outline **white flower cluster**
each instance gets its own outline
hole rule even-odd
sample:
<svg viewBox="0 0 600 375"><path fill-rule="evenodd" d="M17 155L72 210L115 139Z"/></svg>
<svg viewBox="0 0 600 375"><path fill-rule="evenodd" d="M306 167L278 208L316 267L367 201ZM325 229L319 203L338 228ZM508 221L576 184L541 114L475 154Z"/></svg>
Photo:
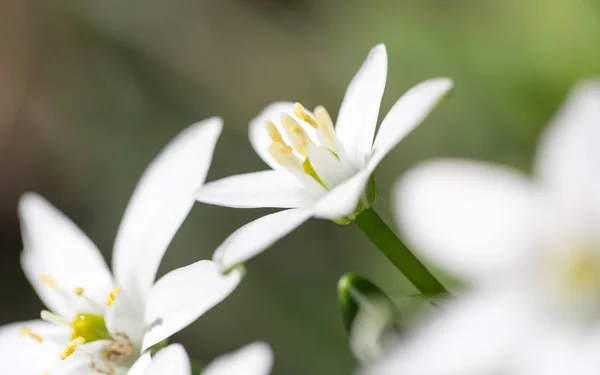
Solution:
<svg viewBox="0 0 600 375"><path fill-rule="evenodd" d="M24 248L20 258L23 271L47 308L38 320L14 323L0 328L0 374L111 375L192 374L191 362L181 344L168 344L169 337L189 325L232 293L244 276L243 264L310 218L329 219L341 224L359 221L371 208L377 196L373 173L381 160L445 98L454 85L449 78L436 78L418 84L403 95L384 118L375 134L387 75L387 55L384 45L374 47L347 89L335 124L325 108L318 106L311 112L298 103L277 102L268 106L250 122L249 138L256 152L272 169L230 177L204 184L222 124L218 117L194 124L177 135L149 165L133 193L117 233L113 251L111 272L95 244L72 222L38 194L27 193L20 199L19 210ZM396 185L394 207L404 240L422 257L463 279L466 287L436 305L435 311L415 329L389 334L379 350L354 340L352 348L371 347L369 357L361 358L360 374L454 375L513 374L597 374L600 367L600 186L600 82L587 82L577 86L540 141L532 178L506 167L479 162L449 159L425 163L408 172ZM216 249L212 258L171 271L156 281L157 271L168 246L196 201L238 208L272 207L286 209L257 219L238 229ZM270 346L258 341L212 362L201 373L207 375L261 375L270 373L273 361ZM379 248L386 247L388 231L368 235ZM419 259L385 253L399 267ZM409 277L414 282L433 277L426 273ZM380 331L389 325L370 322ZM435 279L427 285L443 288Z"/></svg>

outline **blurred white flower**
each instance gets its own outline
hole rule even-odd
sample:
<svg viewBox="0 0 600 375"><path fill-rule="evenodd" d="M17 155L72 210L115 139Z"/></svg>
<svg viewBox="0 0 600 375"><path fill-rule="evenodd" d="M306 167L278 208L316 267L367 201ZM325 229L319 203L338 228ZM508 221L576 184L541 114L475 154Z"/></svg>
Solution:
<svg viewBox="0 0 600 375"><path fill-rule="evenodd" d="M123 217L115 242L113 257L114 278L97 248L87 236L64 215L41 197L32 193L25 194L20 201L19 208L24 246L21 258L23 270L31 284L50 311L42 311L42 321L24 322L0 328L0 347L5 348L0 366L0 373L23 374L41 373L49 370L53 374L70 373L77 374L86 369L104 374L124 374L141 353L188 325L231 293L241 279L241 270L234 270L225 276L212 261L202 261L174 270L155 282L157 270L168 245L195 202L194 193L204 181L222 125L220 119L213 118L191 126L179 134L148 167L135 190ZM50 351L55 361L48 362ZM42 344L35 348L35 341Z"/></svg>
<svg viewBox="0 0 600 375"><path fill-rule="evenodd" d="M233 176L204 185L197 194L197 199L204 203L243 208L271 207L291 209L265 216L239 229L215 252L213 259L227 269L256 255L311 217L331 219L340 223L348 223L372 203L376 194L374 185L368 181L377 165L409 132L422 122L452 87L452 81L447 78L432 79L419 84L411 89L399 99L384 119L374 140L380 106L387 75L387 54L384 44L373 48L362 66L351 82L343 99L335 128L327 111L319 106L311 113L299 104L279 102L270 105L251 121L249 129L250 140L256 152L273 169L264 171Z"/></svg>
<svg viewBox="0 0 600 375"><path fill-rule="evenodd" d="M597 374L600 369L600 195L600 81L588 81L576 87L541 139L534 166L535 180L509 168L476 162L453 160L433 161L410 171L397 186L396 205L401 228L408 242L426 257L462 277L470 287L470 291L442 309L425 328L404 340L386 358L369 370L367 374L460 375L505 374Z"/></svg>
<svg viewBox="0 0 600 375"><path fill-rule="evenodd" d="M270 347L265 343L259 342L255 342L244 347L232 353L227 354L217 358L207 365L200 374L204 375L266 375L270 373L273 361L273 356ZM189 358L184 348L178 344L173 344L161 350L151 358L149 354L142 356L129 372L128 375L192 375L192 370Z"/></svg>

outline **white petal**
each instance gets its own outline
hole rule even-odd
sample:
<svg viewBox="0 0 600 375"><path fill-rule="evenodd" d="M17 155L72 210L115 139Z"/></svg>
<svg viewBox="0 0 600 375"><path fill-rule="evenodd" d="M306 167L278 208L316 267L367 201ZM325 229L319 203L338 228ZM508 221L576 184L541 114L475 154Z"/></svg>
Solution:
<svg viewBox="0 0 600 375"><path fill-rule="evenodd" d="M191 375L191 364L188 356L184 348L179 344L172 344L161 350L152 358L152 362L143 374L146 375ZM127 375L131 375L131 371L130 373Z"/></svg>
<svg viewBox="0 0 600 375"><path fill-rule="evenodd" d="M146 352L140 357L136 360L127 373L127 375L143 375L147 374L148 367L152 364L152 359L150 353ZM190 372L182 374L185 375L189 375Z"/></svg>
<svg viewBox="0 0 600 375"><path fill-rule="evenodd" d="M215 251L213 255L213 260L219 265L222 270L226 270L259 254L267 248L299 226L311 217L312 213L310 210L302 209L291 209L264 216L241 227L228 237Z"/></svg>
<svg viewBox="0 0 600 375"><path fill-rule="evenodd" d="M0 362L0 373L4 374L19 375L23 375L42 374L50 370L58 360L58 356L63 349L45 339L41 344L29 336L20 336L19 333L21 329L26 327L34 333L46 338L50 336L63 335L56 332L59 327L43 321L36 320L34 321L27 321L6 325L0 327L0 351L2 360ZM64 331L64 336L68 336L68 332Z"/></svg>
<svg viewBox="0 0 600 375"><path fill-rule="evenodd" d="M352 172L343 164L340 161L329 149L310 144L309 147L309 159L312 166L316 173L327 187L334 187L342 183L350 177L352 176Z"/></svg>
<svg viewBox="0 0 600 375"><path fill-rule="evenodd" d="M522 348L519 344L528 335L533 315L529 305L517 294L501 292L487 291L468 296L459 297L446 306L435 312L433 316L422 328L398 343L385 357L362 372L369 375L390 375L403 374L426 375L490 375L499 373Z"/></svg>
<svg viewBox="0 0 600 375"><path fill-rule="evenodd" d="M144 321L143 323L144 313L143 306L137 304L134 300L129 297L126 290L122 290L119 294L115 296L115 300L110 307L107 307L104 315L106 326L110 334L114 337L126 337L129 341L135 345L137 350L141 350L141 345L145 332Z"/></svg>
<svg viewBox="0 0 600 375"><path fill-rule="evenodd" d="M250 121L249 128L249 139L251 144L255 151L263 160L267 164L274 170L282 170L281 166L272 158L268 151L268 147L272 142L268 134L265 129L265 124L267 120L277 123L282 113L293 113L293 102L277 102L269 105L260 113Z"/></svg>
<svg viewBox="0 0 600 375"><path fill-rule="evenodd" d="M70 316L75 313L69 303L71 298L77 298L72 291L76 287L83 287L87 296L95 298L108 292L112 286L112 277L104 259L96 247L84 233L69 219L39 195L32 193L26 193L21 198L19 204L19 214L21 222L21 229L25 248L21 257L22 266L26 276L46 306L56 313L66 316ZM44 283L43 278L53 281ZM96 312L93 306L89 306L93 311L89 312Z"/></svg>
<svg viewBox="0 0 600 375"><path fill-rule="evenodd" d="M255 342L244 347L235 352L224 355L217 358L207 365L201 375L266 375L270 373L273 361L273 355L271 349L268 344L261 342Z"/></svg>
<svg viewBox="0 0 600 375"><path fill-rule="evenodd" d="M453 82L448 78L435 78L423 82L413 87L408 91L399 99L388 113L382 122L373 145L373 152L368 166L373 170L390 151L409 133L415 128L434 110L437 105L451 90L453 86Z"/></svg>
<svg viewBox="0 0 600 375"><path fill-rule="evenodd" d="M234 269L225 275L213 261L202 260L188 266L177 269L165 275L153 286L148 296L144 321L147 331L144 337L142 348L144 350L177 332L193 322L204 313L222 301L234 290L241 280L243 272L239 269Z"/></svg>
<svg viewBox="0 0 600 375"><path fill-rule="evenodd" d="M273 207L278 208L292 208L310 206L315 200L298 181L288 174L280 171L269 170L264 171L231 176L223 179L205 184L196 194L196 199L204 203L241 208Z"/></svg>
<svg viewBox="0 0 600 375"><path fill-rule="evenodd" d="M315 216L320 218L333 219L341 218L354 212L360 200L370 176L370 171L364 169L332 190L315 205Z"/></svg>
<svg viewBox="0 0 600 375"><path fill-rule="evenodd" d="M516 171L491 164L454 160L441 160L427 163L408 172L395 187L395 209L400 226L411 248L461 276L488 279L500 272L519 266L532 248L530 244L532 234L533 190L526 178Z"/></svg>
<svg viewBox="0 0 600 375"><path fill-rule="evenodd" d="M600 80L584 82L575 87L569 95L559 112L553 119L541 139L538 147L535 167L536 173L539 177L552 191L562 203L584 211L595 209L592 213L596 216L592 218L587 217L583 220L600 220L600 162L600 148L597 143L600 138Z"/></svg>
<svg viewBox="0 0 600 375"><path fill-rule="evenodd" d="M215 145L222 128L222 121L218 118L212 118L192 125L181 132L171 141L149 165L138 183L123 217L115 243L113 259L114 270L117 281L122 288L127 290L132 298L139 297L138 303L142 303L156 276L157 269L166 250L176 232L190 211L195 201L195 193L203 183L210 165Z"/></svg>
<svg viewBox="0 0 600 375"><path fill-rule="evenodd" d="M379 113L379 109L385 86L387 74L387 53L384 44L379 44L372 49L361 67L352 80L347 89L341 105L336 125L336 132L338 137L351 157L354 157L359 166L364 166L365 158L370 154Z"/></svg>

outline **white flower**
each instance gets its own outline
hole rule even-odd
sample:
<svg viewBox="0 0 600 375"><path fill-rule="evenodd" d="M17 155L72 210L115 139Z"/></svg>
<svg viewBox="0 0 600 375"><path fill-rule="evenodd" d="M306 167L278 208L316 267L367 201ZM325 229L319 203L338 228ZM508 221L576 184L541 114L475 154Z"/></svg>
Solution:
<svg viewBox="0 0 600 375"><path fill-rule="evenodd" d="M273 361L273 356L270 348L266 343L260 342L255 342L244 347L232 353L226 354L215 359L204 368L201 373L203 375L267 375L270 373ZM162 375L166 374L175 375L192 375L190 360L185 350L181 345L174 344L160 350L150 361L149 358L141 359L142 364L138 365L136 371L130 371L128 375Z"/></svg>
<svg viewBox="0 0 600 375"><path fill-rule="evenodd" d="M387 74L387 53L384 45L378 45L372 49L366 60L350 84L343 99L335 128L327 111L322 107L317 107L312 114L299 104L278 102L270 105L251 121L249 129L250 140L256 152L273 169L264 171L233 176L204 185L197 194L197 199L202 202L219 205L244 208L270 207L291 209L265 216L239 229L215 252L213 259L227 269L256 255L311 217L331 219L341 223L348 223L373 202L376 192L373 184L368 182L377 165L409 132L422 122L452 87L452 80L445 78L437 78L418 84L401 97L382 121L378 134L374 137Z"/></svg>
<svg viewBox="0 0 600 375"><path fill-rule="evenodd" d="M415 375L474 374L597 374L600 369L600 191L600 81L591 81L578 85L541 139L534 167L534 180L510 168L470 161L446 160L430 162L408 173L398 186L396 204L402 230L410 244L428 258L464 278L471 290L440 311L422 330L398 345L389 356L367 374L411 374Z"/></svg>
<svg viewBox="0 0 600 375"><path fill-rule="evenodd" d="M90 239L70 220L40 196L30 193L23 195L19 205L23 238L22 267L28 279L49 310L41 312L43 321L25 322L0 329L0 346L8 348L0 364L0 373L42 373L42 368L52 374L80 372L83 367L102 374L124 374L141 353L188 325L231 293L241 279L241 271L237 269L225 276L212 261L200 261L173 271L155 281L160 262L170 242L195 202L194 193L204 181L222 125L220 119L213 118L191 126L179 134L148 167L135 190L124 215L115 242L113 257L114 278L102 256ZM56 364L45 361L53 351ZM80 360L71 360L75 352ZM34 349L36 341L43 344Z"/></svg>

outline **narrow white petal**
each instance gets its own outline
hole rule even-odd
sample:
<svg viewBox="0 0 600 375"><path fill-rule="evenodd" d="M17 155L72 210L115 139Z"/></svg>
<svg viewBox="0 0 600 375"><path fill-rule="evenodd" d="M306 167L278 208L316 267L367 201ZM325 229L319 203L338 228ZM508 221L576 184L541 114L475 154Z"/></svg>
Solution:
<svg viewBox="0 0 600 375"><path fill-rule="evenodd" d="M273 169L278 170L282 170L282 169L269 153L268 148L272 141L265 129L265 124L267 120L277 123L282 113L293 113L293 102L277 102L269 105L260 113L250 121L249 128L249 140L256 153L261 157L261 159Z"/></svg>
<svg viewBox="0 0 600 375"><path fill-rule="evenodd" d="M304 187L289 174L281 171L270 170L231 176L223 179L205 184L196 194L196 199L200 202L230 207L245 208L271 207L278 208L292 208L309 206L314 202L314 198L308 193Z"/></svg>
<svg viewBox="0 0 600 375"><path fill-rule="evenodd" d="M583 220L594 220L596 225L600 219L600 153L600 148L597 143L600 138L600 80L582 82L572 90L559 112L555 115L541 139L538 146L535 168L536 173L539 177L552 191L560 202L585 212L590 212L595 217L584 217Z"/></svg>
<svg viewBox="0 0 600 375"><path fill-rule="evenodd" d="M142 351L169 337L193 322L207 311L222 301L234 290L241 280L243 272L239 269L235 269L225 275L214 262L207 260L202 260L188 266L180 268L170 272L160 279L152 288L148 296L144 321L147 330L143 340Z"/></svg>
<svg viewBox="0 0 600 375"><path fill-rule="evenodd" d="M142 303L156 276L157 269L170 242L191 209L195 201L195 193L203 183L210 165L215 145L222 128L221 118L212 118L192 125L181 132L171 141L149 165L140 180L131 198L118 231L114 247L113 262L114 270L117 281L122 288L128 290L131 296L140 298L138 302Z"/></svg>
<svg viewBox="0 0 600 375"><path fill-rule="evenodd" d="M491 375L504 372L500 370L510 367L510 360L523 349L519 344L523 338L527 338L530 326L534 322L530 307L522 298L513 293L488 291L473 295L459 297L446 306L437 311L421 328L396 344L385 357L360 372L365 375L394 375L398 374L433 375Z"/></svg>
<svg viewBox="0 0 600 375"><path fill-rule="evenodd" d="M268 344L261 342L255 342L244 347L234 352L220 356L207 365L201 375L266 375L270 373L273 362L273 356L272 351Z"/></svg>
<svg viewBox="0 0 600 375"><path fill-rule="evenodd" d="M401 230L411 248L460 276L479 278L489 278L501 271L506 271L516 266L529 254L531 237L533 208L533 188L525 176L516 171L491 164L454 160L441 160L424 164L408 172L395 187L395 209Z"/></svg>
<svg viewBox="0 0 600 375"><path fill-rule="evenodd" d="M390 151L409 133L415 128L434 110L437 105L451 90L453 86L453 82L448 78L435 78L423 82L413 87L408 91L399 99L388 113L382 122L373 145L373 150L371 158L369 161L369 167L373 170Z"/></svg>
<svg viewBox="0 0 600 375"><path fill-rule="evenodd" d="M241 227L228 237L215 251L213 255L213 260L219 265L222 270L226 270L259 254L267 248L299 226L311 217L312 213L310 210L302 209L291 209L264 216Z"/></svg>
<svg viewBox="0 0 600 375"><path fill-rule="evenodd" d="M23 375L42 374L50 370L58 360L58 356L63 348L47 340L39 342L30 337L20 335L21 329L28 328L32 332L45 338L51 335L53 339L59 336L64 336L68 337L68 332L61 333L56 331L58 327L46 322L36 320L32 321L25 321L11 324L0 327L0 351L2 360L0 362L0 373L14 375Z"/></svg>
<svg viewBox="0 0 600 375"><path fill-rule="evenodd" d="M188 356L184 348L179 344L172 344L161 350L152 358L152 362L143 373L145 375L192 375L191 364ZM131 370L128 375L132 375Z"/></svg>
<svg viewBox="0 0 600 375"><path fill-rule="evenodd" d="M322 218L331 219L341 218L354 212L360 200L370 176L369 170L363 170L332 190L315 205L315 216Z"/></svg>
<svg viewBox="0 0 600 375"><path fill-rule="evenodd" d="M365 61L352 80L347 89L341 105L336 125L336 133L346 150L360 166L364 165L365 159L370 153L376 128L381 100L384 92L387 75L387 53L384 44L379 44L371 50Z"/></svg>
<svg viewBox="0 0 600 375"><path fill-rule="evenodd" d="M104 259L96 247L86 235L69 219L39 195L32 193L26 193L21 198L19 204L19 214L21 222L21 229L25 248L21 257L23 270L28 279L46 306L53 311L62 315L69 316L74 313L69 305L69 298L76 298L72 288L83 287L87 295L94 298L109 291L112 284L112 277Z"/></svg>

